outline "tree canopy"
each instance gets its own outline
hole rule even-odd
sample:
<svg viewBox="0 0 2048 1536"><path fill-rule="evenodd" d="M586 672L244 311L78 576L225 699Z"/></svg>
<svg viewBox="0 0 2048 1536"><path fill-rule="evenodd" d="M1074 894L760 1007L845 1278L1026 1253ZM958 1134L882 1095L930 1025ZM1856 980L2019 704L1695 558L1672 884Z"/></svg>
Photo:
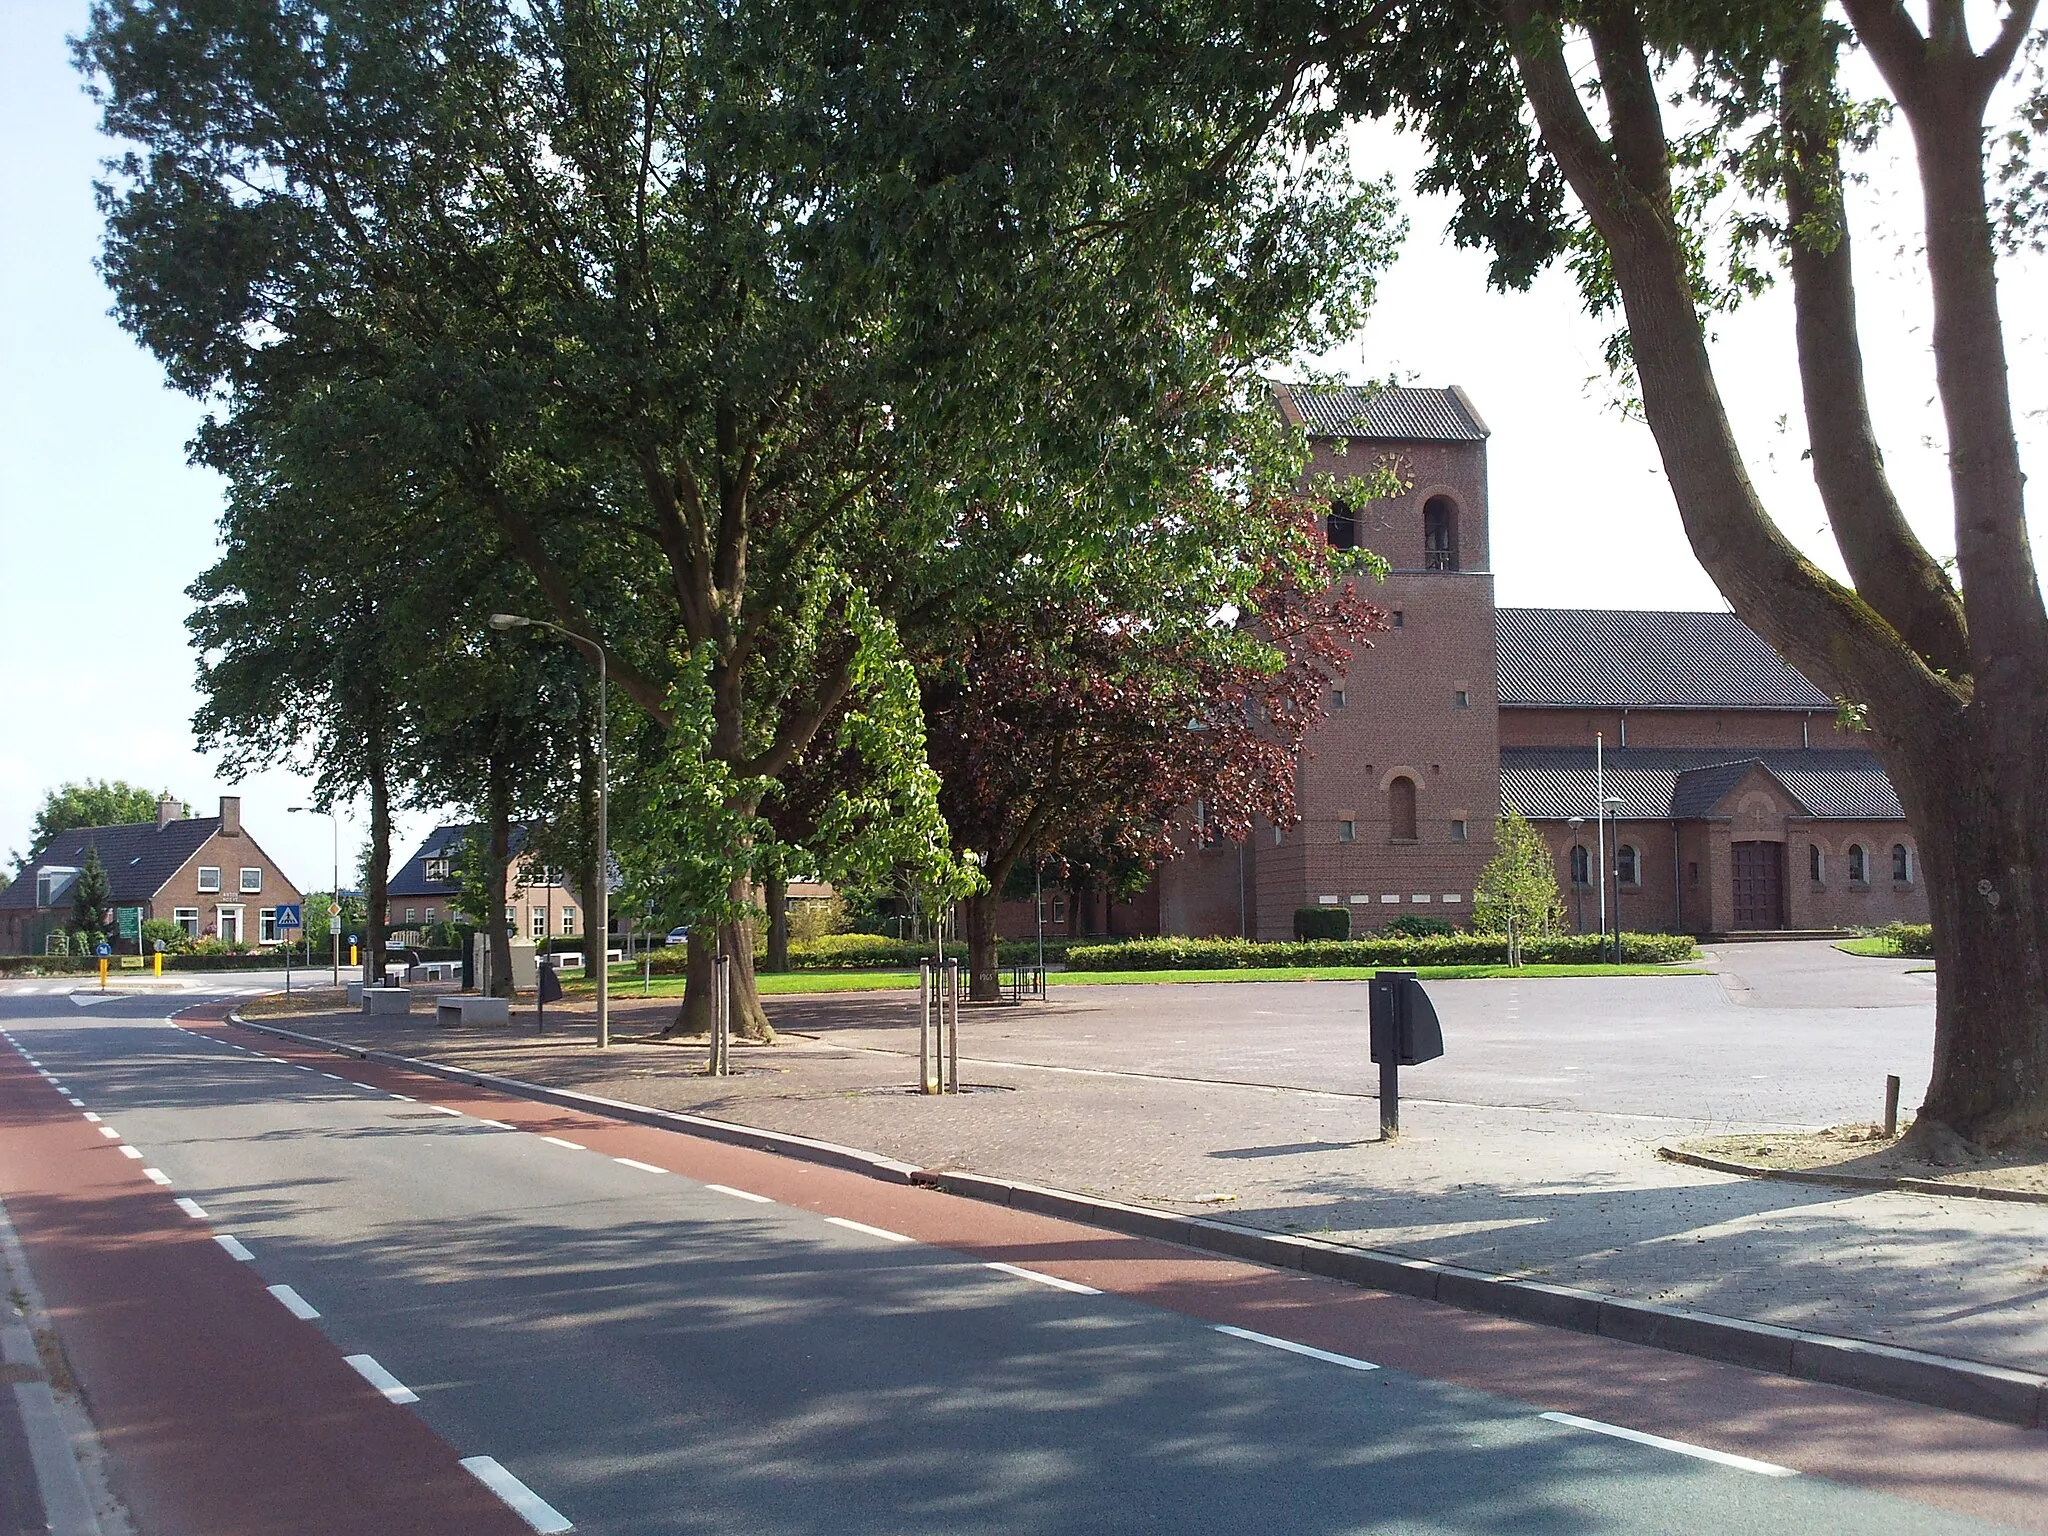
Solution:
<svg viewBox="0 0 2048 1536"><path fill-rule="evenodd" d="M160 799L174 799L168 792L152 792L122 779L101 780L90 778L80 781L68 781L48 791L31 827L28 850L13 855L18 871L34 861L58 834L79 828L155 822ZM180 801L180 815L190 815L190 807Z"/></svg>

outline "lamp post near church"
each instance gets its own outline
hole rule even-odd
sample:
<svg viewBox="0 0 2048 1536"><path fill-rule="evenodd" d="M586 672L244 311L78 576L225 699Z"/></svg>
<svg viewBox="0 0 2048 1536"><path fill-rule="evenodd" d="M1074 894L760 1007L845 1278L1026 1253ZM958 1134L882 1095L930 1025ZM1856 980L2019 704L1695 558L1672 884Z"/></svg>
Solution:
<svg viewBox="0 0 2048 1536"><path fill-rule="evenodd" d="M599 674L598 711L598 821L596 857L596 915L599 956L596 978L596 1021L598 1047L609 1047L608 970L609 900L607 710L607 654L602 643L553 623L510 613L493 614L489 621L492 629L502 632L519 628L534 627L550 630L588 649L596 658Z"/></svg>
<svg viewBox="0 0 2048 1536"><path fill-rule="evenodd" d="M1574 817L1568 820L1573 841L1569 864L1570 874L1574 890L1576 913L1575 923L1577 932L1583 935L1583 895L1586 882L1580 875L1580 864L1583 847L1579 840L1585 823L1584 818Z"/></svg>
<svg viewBox="0 0 2048 1536"><path fill-rule="evenodd" d="M290 813L325 815L330 819L333 833L333 882L330 893L331 908L328 926L331 946L332 984L339 988L340 902L338 842L338 818L332 810L322 811L306 806L287 807Z"/></svg>

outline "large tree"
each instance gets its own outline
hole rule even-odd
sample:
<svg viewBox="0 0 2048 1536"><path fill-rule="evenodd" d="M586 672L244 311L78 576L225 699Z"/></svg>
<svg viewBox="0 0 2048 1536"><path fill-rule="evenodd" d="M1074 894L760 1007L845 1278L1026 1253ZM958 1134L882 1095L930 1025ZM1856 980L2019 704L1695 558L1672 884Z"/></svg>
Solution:
<svg viewBox="0 0 2048 1536"><path fill-rule="evenodd" d="M1100 863L1153 867L1189 838L1243 840L1257 821L1293 824L1299 753L1309 728L1322 717L1329 684L1384 622L1319 530L1322 501L1265 492L1219 498L1210 491L1161 505L1157 521L1096 570L1097 580L1054 601L1026 574L1019 590L979 611L926 670L924 698L944 812L956 835L983 858L986 886L963 904L973 1000L998 996L996 911L1010 872L1027 856L1086 846Z"/></svg>
<svg viewBox="0 0 2048 1536"><path fill-rule="evenodd" d="M1987 178L1987 113L2033 28L2034 0L1985 7L1988 29L1973 39L1964 0L1928 0L1924 24L1896 0L1740 0L1736 3L1397 0L1276 12L1272 46L1329 69L1339 108L1416 124L1435 152L1422 184L1457 196L1454 238L1493 249L1497 283L1524 285L1545 262L1567 255L1595 312L1620 312L1614 353L1652 430L1692 548L1738 614L1818 683L1862 712L1919 839L1937 951L1937 1045L1920 1133L2005 1141L2048 1129L2048 806L2039 771L2048 754L2048 623L2029 539L1997 279L2001 218L2021 228L2039 186L2026 129L2048 120L2039 90L2000 160L2018 162L2021 198L1998 200ZM1847 161L1878 122L1895 113L1910 134L1922 203L1936 393L1947 438L1954 567L1923 546L1900 503L1868 408L1848 209L1859 189ZM1709 317L1769 278L1755 242L1776 247L1791 278L1796 349L1814 478L1850 582L1835 581L1788 538L1753 484L1729 421L1709 342ZM1884 86L1881 102L1852 101L1838 71L1848 49L1864 52Z"/></svg>
<svg viewBox="0 0 2048 1536"><path fill-rule="evenodd" d="M611 679L729 787L730 881L722 908L741 1027L762 1027L742 925L759 861L748 848L762 798L854 692L876 637L861 616L972 588L983 577L965 508L1032 524L1057 560L1086 558L1250 408L1260 367L1347 329L1385 244L1386 199L1351 184L1332 152L1329 121L1285 118L1296 75L1190 31L1177 11L966 0L922 7L783 0L720 8L682 0L476 5L447 0L281 5L271 0L100 0L80 50L115 135L139 144L105 194L116 310L183 386L247 411L345 379L376 378L434 423L422 471L458 482L527 565L559 623L608 648ZM617 562L606 584L583 580L596 557ZM694 953L689 1010L708 1010Z"/></svg>
<svg viewBox="0 0 2048 1536"><path fill-rule="evenodd" d="M48 791L32 825L28 852L14 855L18 870L33 862L59 833L80 828L155 821L160 798L167 798L121 779L100 780L89 778L83 781L68 781ZM180 802L181 811L190 811Z"/></svg>

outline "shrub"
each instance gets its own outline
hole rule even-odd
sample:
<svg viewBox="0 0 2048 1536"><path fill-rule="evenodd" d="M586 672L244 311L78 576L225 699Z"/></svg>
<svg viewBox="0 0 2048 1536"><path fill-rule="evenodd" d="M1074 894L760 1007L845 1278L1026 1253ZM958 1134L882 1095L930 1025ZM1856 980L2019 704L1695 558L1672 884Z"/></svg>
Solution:
<svg viewBox="0 0 2048 1536"><path fill-rule="evenodd" d="M1293 931L1297 941L1344 941L1351 937L1351 916L1348 907L1332 904L1298 907L1293 916Z"/></svg>
<svg viewBox="0 0 2048 1536"><path fill-rule="evenodd" d="M1901 956L1925 956L1933 954L1931 925L1895 922L1878 929L1874 936L1885 941Z"/></svg>
<svg viewBox="0 0 2048 1536"><path fill-rule="evenodd" d="M1404 914L1389 921L1381 930L1384 935L1392 937L1420 938L1449 935L1457 931L1452 923L1436 918Z"/></svg>
<svg viewBox="0 0 2048 1536"><path fill-rule="evenodd" d="M1505 935L1453 933L1410 938L1394 936L1345 941L1260 942L1237 939L1158 938L1070 947L1066 959L1067 971L1169 970L1389 966L1395 967L1507 963ZM1520 946L1525 963L1593 964L1602 960L1602 941L1598 935L1562 935L1530 939ZM1623 934L1621 942L1623 960L1638 963L1667 963L1692 958L1697 950L1690 935Z"/></svg>
<svg viewBox="0 0 2048 1536"><path fill-rule="evenodd" d="M154 944L160 940L168 953L182 952L189 948L192 941L181 924L173 920L156 918L143 922L141 933L145 950L153 949Z"/></svg>

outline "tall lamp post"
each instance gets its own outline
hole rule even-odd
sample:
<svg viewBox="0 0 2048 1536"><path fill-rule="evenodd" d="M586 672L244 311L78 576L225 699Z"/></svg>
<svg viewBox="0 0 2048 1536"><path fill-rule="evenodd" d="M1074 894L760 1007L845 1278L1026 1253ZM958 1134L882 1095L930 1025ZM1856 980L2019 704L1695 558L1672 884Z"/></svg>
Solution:
<svg viewBox="0 0 2048 1536"><path fill-rule="evenodd" d="M1583 934L1583 895L1586 882L1579 877L1582 829L1585 823L1584 818L1574 817L1567 819L1573 841L1570 859L1570 872L1574 889L1577 932Z"/></svg>
<svg viewBox="0 0 2048 1536"><path fill-rule="evenodd" d="M1612 875L1614 884L1612 960L1618 966L1621 960L1619 936L1621 928L1619 869L1619 820L1618 811L1623 802L1620 796L1608 796L1603 799L1603 807L1607 820L1615 828L1615 844ZM1603 870L1603 883L1607 875Z"/></svg>
<svg viewBox="0 0 2048 1536"><path fill-rule="evenodd" d="M553 623L516 614L498 613L490 616L490 628L502 632L530 626L549 630L590 649L597 659L600 683L598 698L598 822L596 860L597 910L596 914L600 961L596 977L596 1015L597 1045L601 1048L609 1047L608 968L609 900L607 713L607 654L601 642Z"/></svg>
<svg viewBox="0 0 2048 1536"><path fill-rule="evenodd" d="M329 932L331 945L332 985L339 987L339 954L340 932L338 920L340 915L338 818L332 810L322 811L306 806L287 807L290 813L325 815L330 819L333 835L333 870L330 897L332 905L330 913Z"/></svg>

